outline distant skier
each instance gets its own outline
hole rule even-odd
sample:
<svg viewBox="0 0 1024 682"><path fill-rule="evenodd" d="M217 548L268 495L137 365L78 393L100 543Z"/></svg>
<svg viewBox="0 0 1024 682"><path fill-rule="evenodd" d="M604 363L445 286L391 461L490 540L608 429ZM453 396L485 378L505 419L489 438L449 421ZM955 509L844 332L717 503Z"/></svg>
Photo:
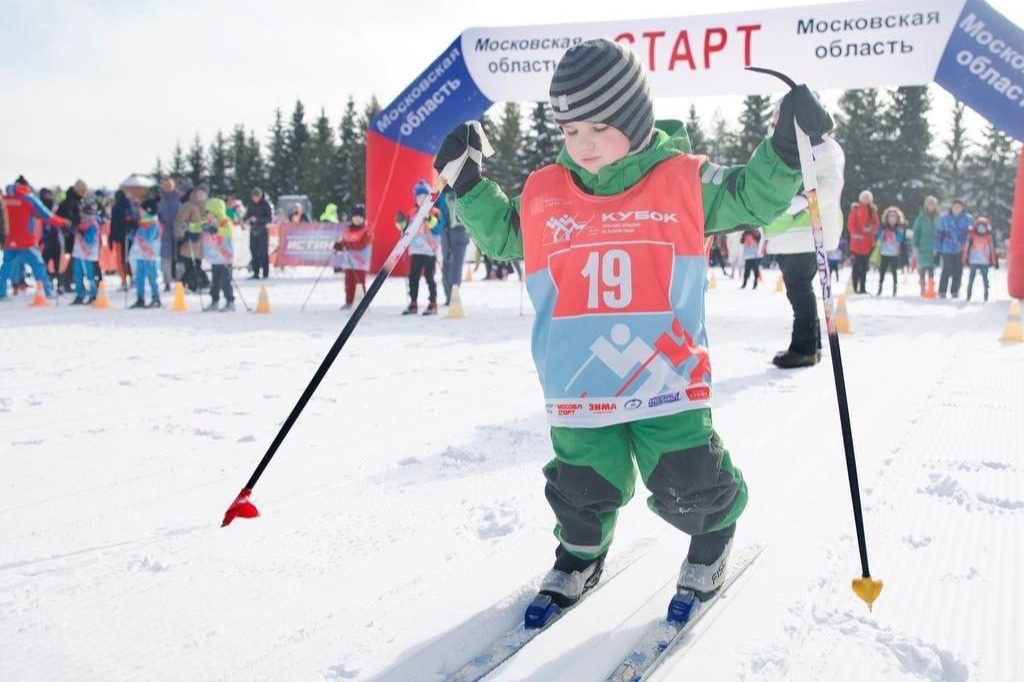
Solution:
<svg viewBox="0 0 1024 682"><path fill-rule="evenodd" d="M645 69L629 49L607 39L582 41L563 56L555 71L549 92L554 116L566 138L556 163L532 172L520 197L510 199L497 184L481 177L480 154L471 155L453 185L461 218L484 253L501 261L525 257L526 285L536 311L532 350L545 395L555 459L545 466L546 496L557 518L555 563L543 581L538 601L548 597L562 607L572 604L598 580L613 537L617 513L633 496L636 467L650 492L649 506L666 521L693 537L679 577L679 589L704 600L719 590L736 523L747 502L747 485L711 423L711 372L704 315L705 236L769 223L785 211L801 182L794 119L813 137L829 132L833 121L805 86L784 97L775 134L756 149L747 166L723 167L691 154L685 130L680 122L656 122ZM479 151L482 143L472 127L464 123L449 133L434 162L438 171L470 148ZM581 226L568 241L556 238L549 219L570 216Z"/></svg>
<svg viewBox="0 0 1024 682"><path fill-rule="evenodd" d="M853 258L852 277L855 293L866 294L866 281L869 268L869 259L874 249L875 237L880 226L880 221L877 208L873 202L873 194L868 190L863 190L859 196L859 202L852 205L847 221L847 229L849 236L849 249Z"/></svg>
<svg viewBox="0 0 1024 682"><path fill-rule="evenodd" d="M19 176L13 185L9 186L2 199L7 219L7 232L3 253L3 262L0 266L0 301L7 300L7 280L20 281L25 264L29 266L37 283L42 283L47 298L53 295L52 285L39 249L43 227L65 227L68 221L51 213L33 193L31 186L23 176Z"/></svg>
<svg viewBox="0 0 1024 682"><path fill-rule="evenodd" d="M362 286L365 292L366 274L370 266L372 243L372 236L365 221L365 205L357 204L352 208L350 221L341 236L334 245L340 270L345 274L345 303L341 310L351 309L354 303L357 284Z"/></svg>
<svg viewBox="0 0 1024 682"><path fill-rule="evenodd" d="M961 284L963 270L962 253L970 227L974 221L972 216L966 212L962 200L957 199L952 202L950 209L940 220L935 235L934 248L941 260L942 269L940 276L938 294L939 298L945 298L948 290L952 298L958 298Z"/></svg>
<svg viewBox="0 0 1024 682"><path fill-rule="evenodd" d="M84 305L92 303L97 294L97 284L95 278L95 271L98 265L100 245L100 228L97 218L97 212L94 202L82 201L79 213L79 222L74 229L75 239L72 249L72 267L76 296L70 305Z"/></svg>
<svg viewBox="0 0 1024 682"><path fill-rule="evenodd" d="M234 295L232 287L233 249L232 233L233 225L227 215L225 202L218 198L211 198L205 204L206 216L202 229L203 259L211 264L211 283L210 287L211 303L205 311L234 312ZM223 308L218 309L219 298L223 295L226 303Z"/></svg>
<svg viewBox="0 0 1024 682"><path fill-rule="evenodd" d="M937 260L934 250L934 243L939 217L938 199L929 195L925 200L921 211L914 221L912 242L914 259L918 268L920 281L920 292L923 297L927 292L926 279L934 285L934 273Z"/></svg>
<svg viewBox="0 0 1024 682"><path fill-rule="evenodd" d="M760 230L756 229L747 229L742 233L741 242L743 251L744 267L744 273L741 288L746 288L749 279L753 274L753 284L752 289L756 290L761 277L760 265L762 254L761 239L762 239Z"/></svg>
<svg viewBox="0 0 1024 682"><path fill-rule="evenodd" d="M132 265L137 298L130 308L136 309L162 307L157 284L157 272L161 256L161 226L156 214L142 208L139 222L131 240L129 259ZM145 290L147 282L150 288L151 300L148 306L145 301Z"/></svg>
<svg viewBox="0 0 1024 682"><path fill-rule="evenodd" d="M435 277L438 253L440 246L439 237L444 227L440 219L441 215L439 209L433 208L427 219L423 221L420 233L414 237L409 247L409 252L411 256L409 274L409 288L410 304L402 315L415 315L418 311L418 301L419 283L421 275L426 281L428 289L428 306L423 315L435 315L438 309L437 300L437 287ZM430 185L424 180L420 180L413 188L415 204L408 215L400 212L396 218L396 227L403 231L411 218L431 193Z"/></svg>
<svg viewBox="0 0 1024 682"><path fill-rule="evenodd" d="M897 296L898 275L900 258L905 237L906 223L903 213L900 209L892 205L882 212L881 225L876 235L881 261L879 272L879 281L876 296L881 296L885 278L887 272L891 272L893 279L893 297Z"/></svg>
<svg viewBox="0 0 1024 682"><path fill-rule="evenodd" d="M970 270L966 294L966 301L971 300L976 275L980 272L984 287L984 302L989 300L989 283L988 274L990 266L997 266L997 257L989 219L981 215L970 229L963 249L962 260L963 265L968 266Z"/></svg>

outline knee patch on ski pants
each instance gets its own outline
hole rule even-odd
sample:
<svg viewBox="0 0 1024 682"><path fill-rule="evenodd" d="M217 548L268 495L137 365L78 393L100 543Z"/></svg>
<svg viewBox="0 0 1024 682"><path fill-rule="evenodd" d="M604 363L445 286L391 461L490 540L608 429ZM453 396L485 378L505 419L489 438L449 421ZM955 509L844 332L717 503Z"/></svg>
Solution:
<svg viewBox="0 0 1024 682"><path fill-rule="evenodd" d="M713 429L709 410L696 410L672 415L605 427L587 429L552 427L551 435L556 457L543 468L547 482L545 494L557 518L555 534L564 548L581 559L591 559L606 551L612 540L618 508L629 502L634 492L636 468L651 493L647 505L666 521L686 533L696 535L722 529L734 523L747 504L747 488L740 471L733 466L730 455Z"/></svg>

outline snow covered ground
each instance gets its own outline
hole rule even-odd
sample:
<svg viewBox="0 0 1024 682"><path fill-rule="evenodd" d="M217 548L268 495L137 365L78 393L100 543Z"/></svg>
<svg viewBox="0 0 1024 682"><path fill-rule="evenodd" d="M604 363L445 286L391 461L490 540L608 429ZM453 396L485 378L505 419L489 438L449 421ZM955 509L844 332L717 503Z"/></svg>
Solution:
<svg viewBox="0 0 1024 682"><path fill-rule="evenodd" d="M531 310L521 316L519 283L472 282L463 287L468 320L401 318L404 282L390 281L258 485L254 499L265 516L220 529L221 515L251 472L342 325L340 281L323 282L303 315L298 312L316 271L296 269L270 283L271 316L126 311L117 292L113 311L27 307L23 296L0 311L0 681L224 680L438 681L469 657L475 644L517 621L533 581L549 566L554 545L540 468L550 456L541 400L528 348ZM771 270L756 293L723 278L708 296L716 391L715 423L749 482L752 500L739 525L738 544L762 542L766 551L657 679L1007 682L1024 679L1024 540L1024 348L998 342L1007 312L1004 273L994 272L994 302L922 301L906 283L901 299L854 297L849 307L854 334L842 337L873 571L887 586L871 614L848 589L859 568L830 367L786 373L768 363L788 339L789 311ZM643 626L661 615L686 542L636 500L622 516L612 560L651 550L489 680L603 681ZM257 289L241 282L251 306Z"/></svg>

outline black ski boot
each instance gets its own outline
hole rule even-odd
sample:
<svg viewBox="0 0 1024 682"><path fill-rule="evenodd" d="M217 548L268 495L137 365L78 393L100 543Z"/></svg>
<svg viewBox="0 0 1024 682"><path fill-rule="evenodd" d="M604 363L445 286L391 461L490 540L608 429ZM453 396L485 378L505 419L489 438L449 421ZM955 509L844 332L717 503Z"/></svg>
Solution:
<svg viewBox="0 0 1024 682"><path fill-rule="evenodd" d="M154 297L150 303L147 307L150 308L162 308L162 303L159 297Z"/></svg>
<svg viewBox="0 0 1024 682"><path fill-rule="evenodd" d="M128 309L141 309L146 308L145 300L141 298L137 298L137 299Z"/></svg>
<svg viewBox="0 0 1024 682"><path fill-rule="evenodd" d="M692 537L687 555L682 565L677 583L677 593L670 603L668 611L668 620L675 622L686 622L695 614L700 605L714 598L724 583L728 558L736 528L736 523L722 530Z"/></svg>
<svg viewBox="0 0 1024 682"><path fill-rule="evenodd" d="M820 352L809 355L798 353L791 350L787 350L778 353L773 357L772 362L775 366L784 369L807 367L813 366L819 362L821 358Z"/></svg>
<svg viewBox="0 0 1024 682"><path fill-rule="evenodd" d="M413 315L417 314L418 310L418 304L414 302L409 305L407 309L402 312L402 315Z"/></svg>
<svg viewBox="0 0 1024 682"><path fill-rule="evenodd" d="M438 306L435 300L429 303L427 309L423 313L424 316L429 316L436 315L438 311Z"/></svg>
<svg viewBox="0 0 1024 682"><path fill-rule="evenodd" d="M527 608L524 617L525 628L542 628L554 617L560 614L562 610L573 606L584 594L599 582L603 569L606 553L592 560L582 560L569 553L560 546L556 549L556 560L553 567L542 580L539 593Z"/></svg>
<svg viewBox="0 0 1024 682"><path fill-rule="evenodd" d="M84 305L85 303L85 299L76 296L71 302L69 305L74 306Z"/></svg>

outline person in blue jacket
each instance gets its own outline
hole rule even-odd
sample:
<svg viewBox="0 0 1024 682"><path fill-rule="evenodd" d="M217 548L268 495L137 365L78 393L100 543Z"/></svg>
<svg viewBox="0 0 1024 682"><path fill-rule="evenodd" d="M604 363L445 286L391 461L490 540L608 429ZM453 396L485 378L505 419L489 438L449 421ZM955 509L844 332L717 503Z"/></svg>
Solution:
<svg viewBox="0 0 1024 682"><path fill-rule="evenodd" d="M934 248L942 267L938 294L940 298L945 298L948 288L952 298L958 298L960 289L963 269L962 254L969 230L974 222L973 216L966 212L962 199L953 201L950 209L939 222L935 235Z"/></svg>

